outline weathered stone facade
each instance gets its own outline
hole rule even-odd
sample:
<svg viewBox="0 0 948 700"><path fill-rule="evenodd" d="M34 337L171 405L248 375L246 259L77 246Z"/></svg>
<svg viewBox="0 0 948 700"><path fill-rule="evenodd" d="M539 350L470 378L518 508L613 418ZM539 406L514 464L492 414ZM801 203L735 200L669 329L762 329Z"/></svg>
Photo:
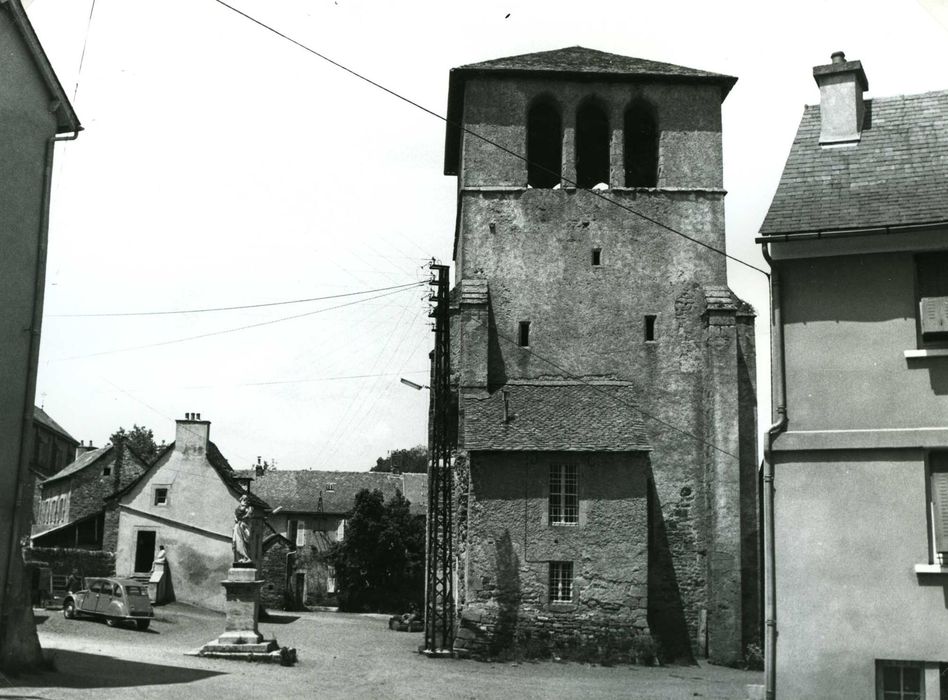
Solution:
<svg viewBox="0 0 948 700"><path fill-rule="evenodd" d="M446 173L459 175L459 202L452 334L455 381L459 392L459 460L470 472L458 513L459 599L463 619L480 618L487 635L502 608L498 574L504 542L519 579L516 629L557 629L603 635L617 622L628 631L651 632L671 659L706 654L725 664L741 660L745 644L758 638L755 354L752 310L729 291L723 254L724 228L720 106L733 78L575 48L477 64L453 70L449 110L466 128L515 153L530 155L529 116L539 101L552 105L560 120L561 181L529 187L532 166L482 140L449 128ZM544 519L550 466L565 461L577 465L580 511L597 517L552 527ZM635 138L626 111L643 102L652 116L657 156L653 181L646 187L627 187L630 169L626 139ZM599 193L578 187L589 130L579 113L594 103L607 127ZM574 600L570 609L552 609L548 601L552 564L572 561ZM461 628L460 647L478 643L468 623Z"/></svg>

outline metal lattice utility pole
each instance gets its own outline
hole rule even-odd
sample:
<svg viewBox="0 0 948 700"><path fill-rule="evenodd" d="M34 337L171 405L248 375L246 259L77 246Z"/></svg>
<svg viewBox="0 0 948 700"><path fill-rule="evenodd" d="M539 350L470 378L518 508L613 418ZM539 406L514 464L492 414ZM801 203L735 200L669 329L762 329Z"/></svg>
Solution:
<svg viewBox="0 0 948 700"><path fill-rule="evenodd" d="M451 421L450 352L448 277L449 267L432 263L429 268L437 275L429 282L437 288L430 298L436 304L430 314L434 318L435 346L433 351L429 420L428 504L426 538L425 633L424 653L430 655L451 655L453 648L454 626L452 499L452 461L454 449Z"/></svg>

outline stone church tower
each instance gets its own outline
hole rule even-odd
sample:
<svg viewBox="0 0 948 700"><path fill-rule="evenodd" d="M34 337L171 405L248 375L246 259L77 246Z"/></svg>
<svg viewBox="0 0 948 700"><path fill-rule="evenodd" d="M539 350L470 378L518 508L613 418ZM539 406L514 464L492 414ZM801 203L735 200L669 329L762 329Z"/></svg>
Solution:
<svg viewBox="0 0 948 700"><path fill-rule="evenodd" d="M458 605L461 615L455 648L486 655L529 640L563 649L576 644L621 645L632 635L652 634L667 659L707 655L723 664L740 660L746 644L759 639L754 314L727 286L722 168L721 103L736 79L708 72L575 47L466 65L451 71L448 120L446 139L445 173L459 178L452 301L452 379L457 389L458 432L456 540Z"/></svg>

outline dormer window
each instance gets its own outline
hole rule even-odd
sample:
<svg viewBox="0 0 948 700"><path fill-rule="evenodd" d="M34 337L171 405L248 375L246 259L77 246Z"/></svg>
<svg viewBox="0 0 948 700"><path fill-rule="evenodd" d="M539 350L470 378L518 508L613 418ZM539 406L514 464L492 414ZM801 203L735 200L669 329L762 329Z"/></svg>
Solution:
<svg viewBox="0 0 948 700"><path fill-rule="evenodd" d="M560 185L562 161L562 125L559 109L550 98L540 98L530 108L527 119L527 133L528 185L535 188L553 188Z"/></svg>

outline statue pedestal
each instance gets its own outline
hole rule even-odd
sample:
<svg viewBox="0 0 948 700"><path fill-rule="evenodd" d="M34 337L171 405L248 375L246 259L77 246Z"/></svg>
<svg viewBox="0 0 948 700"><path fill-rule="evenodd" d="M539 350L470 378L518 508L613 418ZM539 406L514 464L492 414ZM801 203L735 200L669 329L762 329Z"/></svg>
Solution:
<svg viewBox="0 0 948 700"><path fill-rule="evenodd" d="M265 581L257 579L257 568L230 568L227 580L221 582L225 589L226 597L225 607L226 617L224 633L215 640L209 642L195 653L200 656L281 662L280 652L276 640L264 641L258 629L260 588Z"/></svg>

